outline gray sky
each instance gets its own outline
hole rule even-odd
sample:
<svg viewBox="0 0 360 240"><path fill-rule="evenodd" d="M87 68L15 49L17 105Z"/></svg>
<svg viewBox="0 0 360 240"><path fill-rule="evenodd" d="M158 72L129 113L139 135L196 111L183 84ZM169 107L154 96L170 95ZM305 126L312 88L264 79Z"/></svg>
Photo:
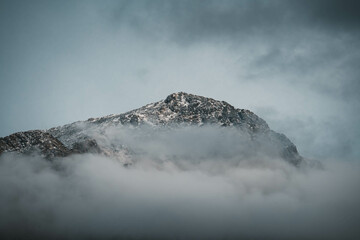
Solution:
<svg viewBox="0 0 360 240"><path fill-rule="evenodd" d="M360 7L358 1L255 1L80 1L0 1L0 137L17 131L47 128L89 118L115 113L121 113L164 98L172 92L184 91L226 101L238 108L247 108L264 118L274 130L285 133L297 146L302 155L315 158L339 158L349 160L357 160L359 156L360 120L360 16L357 11Z"/></svg>

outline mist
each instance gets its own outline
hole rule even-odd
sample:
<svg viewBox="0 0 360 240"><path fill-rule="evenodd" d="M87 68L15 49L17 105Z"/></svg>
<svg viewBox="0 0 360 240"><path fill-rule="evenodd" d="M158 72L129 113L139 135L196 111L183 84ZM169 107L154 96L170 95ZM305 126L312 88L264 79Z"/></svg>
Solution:
<svg viewBox="0 0 360 240"><path fill-rule="evenodd" d="M241 144L242 138L231 129L207 128L184 128L171 131L167 130L157 131L144 128L134 129L122 127L117 132L113 129L96 138L100 144L125 144L135 155L133 164L125 167L119 159L94 154L74 155L49 161L45 160L35 153L27 156L14 153L3 154L0 159L0 233L6 238L27 238L86 239L268 239L355 239L359 237L360 210L358 205L360 194L358 187L360 166L354 162L335 161L323 160L323 168L296 167L273 155L267 155L267 149L254 154L248 146Z"/></svg>
<svg viewBox="0 0 360 240"><path fill-rule="evenodd" d="M319 161L321 168L295 167L279 158L277 148L260 139L257 148L231 130L205 129L191 129L154 132L148 129L109 129L104 134L94 129L85 133L95 139L100 146L117 146L121 154L116 157L95 154L77 155L46 161L39 154L23 155L8 153L0 155L0 235L7 239L21 238L98 239L136 238L209 239L360 239L359 189L360 129L360 24L359 3L351 0L273 1L258 0L188 1L139 0L135 1L86 1L0 0L0 137L31 129L46 129L80 120L125 112L165 98L171 93L182 91L225 101L238 108L251 110L266 121L272 130L285 134L295 145L305 159Z"/></svg>

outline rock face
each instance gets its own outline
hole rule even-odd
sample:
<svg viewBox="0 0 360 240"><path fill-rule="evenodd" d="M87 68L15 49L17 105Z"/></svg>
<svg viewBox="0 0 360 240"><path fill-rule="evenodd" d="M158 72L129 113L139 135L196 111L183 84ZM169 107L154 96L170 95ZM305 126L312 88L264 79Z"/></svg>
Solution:
<svg viewBox="0 0 360 240"><path fill-rule="evenodd" d="M295 165L299 165L303 159L298 153L296 147L285 135L277 133L271 130L265 121L250 111L243 109L238 109L223 101L219 101L209 98L181 92L169 95L165 99L125 113L97 118L91 118L86 121L78 122L50 129L44 132L40 131L31 131L23 133L17 133L4 138L0 140L0 147L1 151L19 151L21 152L31 146L38 146L45 155L52 156L65 156L71 153L82 153L89 152L103 154L121 159L125 164L129 164L132 150L121 144L98 144L98 139L94 138L92 133L96 132L97 136L103 134L108 129L113 127L126 126L133 128L145 126L155 129L170 129L191 126L201 127L204 126L216 126L220 127L233 128L241 134L247 137L248 141L261 146L264 142L269 143L278 155L287 161Z"/></svg>
<svg viewBox="0 0 360 240"><path fill-rule="evenodd" d="M59 157L63 157L68 155L72 152L67 148L57 139L50 134L50 133L39 130L32 130L34 131L19 132L0 139L0 154L4 152L15 152L13 151L24 153L30 153L35 150L40 152L47 158Z"/></svg>
<svg viewBox="0 0 360 240"><path fill-rule="evenodd" d="M96 124L130 124L134 125L147 124L157 126L197 125L201 126L205 124L213 124L223 126L236 126L254 132L263 132L269 130L269 128L265 121L250 111L243 109L236 109L231 105L223 101L218 101L213 99L181 92L171 94L164 100L154 103L152 103L138 109L122 114L89 119L88 122Z"/></svg>

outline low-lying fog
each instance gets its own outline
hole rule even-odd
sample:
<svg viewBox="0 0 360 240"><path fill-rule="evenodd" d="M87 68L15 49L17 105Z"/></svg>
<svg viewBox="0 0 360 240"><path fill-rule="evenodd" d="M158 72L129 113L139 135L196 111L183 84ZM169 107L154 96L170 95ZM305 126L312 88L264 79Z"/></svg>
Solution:
<svg viewBox="0 0 360 240"><path fill-rule="evenodd" d="M154 133L131 130L118 132L110 132L98 137L99 144L115 144L124 143L136 153L134 165L125 167L116 159L94 154L75 155L48 161L35 154L27 156L11 153L0 155L0 234L7 239L23 238L96 239L119 239L123 238L172 239L356 239L360 237L359 227L360 219L359 164L348 162L322 159L323 168L295 167L281 159L267 157L263 154L252 155L253 149L245 144L244 138L232 131L196 130L190 128L185 130L165 131ZM251 154L245 154L248 147Z"/></svg>

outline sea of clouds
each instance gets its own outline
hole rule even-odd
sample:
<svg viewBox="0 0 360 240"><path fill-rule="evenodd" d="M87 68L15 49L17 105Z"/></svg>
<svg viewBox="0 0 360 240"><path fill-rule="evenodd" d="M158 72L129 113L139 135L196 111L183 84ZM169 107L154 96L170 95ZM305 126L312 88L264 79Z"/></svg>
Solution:
<svg viewBox="0 0 360 240"><path fill-rule="evenodd" d="M263 152L254 156L252 146L247 146L244 138L230 130L198 130L188 128L184 130L154 132L135 130L116 132L110 131L98 138L99 144L110 143L114 144L125 143L134 153L133 165L125 166L117 159L95 154L73 155L48 161L37 154L23 155L12 153L0 155L0 235L6 239L189 239L356 239L360 237L359 225L360 219L359 163L338 160L322 160L322 168L296 167L279 158L269 157ZM251 149L246 155L246 149Z"/></svg>

